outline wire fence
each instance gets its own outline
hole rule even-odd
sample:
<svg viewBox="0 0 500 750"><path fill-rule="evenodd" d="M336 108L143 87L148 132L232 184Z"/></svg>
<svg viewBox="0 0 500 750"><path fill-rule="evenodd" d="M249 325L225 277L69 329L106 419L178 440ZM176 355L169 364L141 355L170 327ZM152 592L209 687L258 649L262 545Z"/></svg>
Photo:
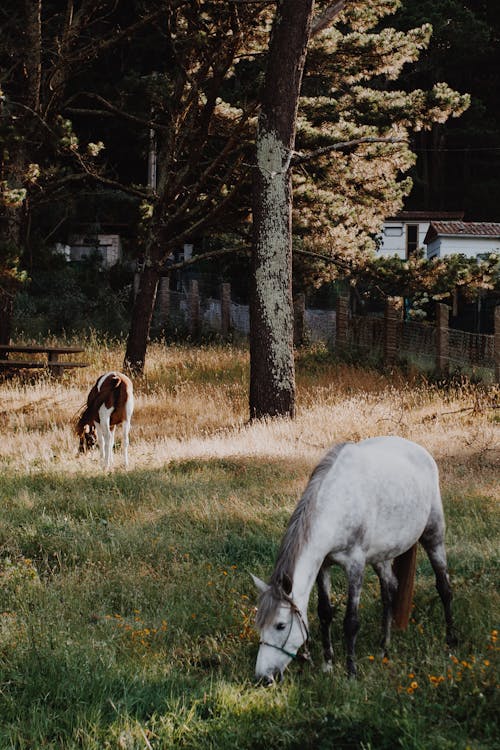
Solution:
<svg viewBox="0 0 500 750"><path fill-rule="evenodd" d="M438 328L435 324L397 320L393 341L395 361L412 364L422 370L429 371L436 369L437 353L444 354L449 369L462 371L467 374L488 372L487 378L497 373L499 352L495 352L495 335L474 333L445 328L446 338L445 351L438 335ZM197 333L203 335L221 333L223 317L222 303L220 299L198 297L194 309L189 293L170 290L163 310L155 311L156 327L183 332L193 332L193 314L197 317ZM349 315L344 340L351 354L358 353L371 362L384 360L387 355L387 322L384 316L369 316ZM313 343L323 342L331 349L335 349L337 344L337 311L304 308L302 321L303 341ZM250 329L249 306L229 300L229 330L233 335L248 336Z"/></svg>

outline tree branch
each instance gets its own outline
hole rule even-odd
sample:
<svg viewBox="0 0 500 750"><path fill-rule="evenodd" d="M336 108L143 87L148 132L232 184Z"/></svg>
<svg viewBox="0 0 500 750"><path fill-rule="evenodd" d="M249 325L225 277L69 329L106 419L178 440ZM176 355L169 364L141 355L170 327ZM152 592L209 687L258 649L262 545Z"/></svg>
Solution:
<svg viewBox="0 0 500 750"><path fill-rule="evenodd" d="M80 107L66 107L70 113L85 114L103 116L109 116L116 115L125 120L157 130L167 130L165 125L154 120L139 117L131 114L117 107L100 95L90 92L82 92L82 95L95 100L103 104L106 110L94 109L88 109Z"/></svg>
<svg viewBox="0 0 500 750"><path fill-rule="evenodd" d="M315 260L320 260L337 266L345 271L352 271L351 267L343 261L338 260L330 256L325 255L299 249L293 249L293 254L302 255L306 257L309 257Z"/></svg>
<svg viewBox="0 0 500 750"><path fill-rule="evenodd" d="M212 251L193 256L189 259L172 264L163 269L163 273L167 275L172 271L180 270L202 261L227 255L243 253L250 254L250 248L226 248Z"/></svg>
<svg viewBox="0 0 500 750"><path fill-rule="evenodd" d="M369 144L378 143L394 144L401 143L408 143L408 139L404 138L388 137L389 138L375 137L363 137L355 140L336 143L316 150L306 155L301 154L296 152L291 161L291 165L294 166L307 162L331 152L348 148L367 143Z"/></svg>
<svg viewBox="0 0 500 750"><path fill-rule="evenodd" d="M325 11L314 18L312 24L310 37L314 37L330 25L333 20L345 7L345 0L339 0L337 2L325 9Z"/></svg>

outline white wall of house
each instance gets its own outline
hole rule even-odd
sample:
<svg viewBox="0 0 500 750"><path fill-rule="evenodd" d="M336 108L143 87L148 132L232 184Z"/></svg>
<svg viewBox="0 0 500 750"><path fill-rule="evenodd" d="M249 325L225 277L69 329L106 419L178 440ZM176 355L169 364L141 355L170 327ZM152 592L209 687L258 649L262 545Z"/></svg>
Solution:
<svg viewBox="0 0 500 750"><path fill-rule="evenodd" d="M440 258L454 254L462 254L471 259L483 254L500 253L500 238L488 237L466 236L440 235L427 245L427 257L431 258L434 257Z"/></svg>
<svg viewBox="0 0 500 750"><path fill-rule="evenodd" d="M89 243L89 238L82 236L73 236L70 240L70 256L72 261L79 261L90 256L97 251L101 258L103 267L110 268L122 259L122 249L120 236L112 234L98 234L94 241L97 241L97 245Z"/></svg>
<svg viewBox="0 0 500 750"><path fill-rule="evenodd" d="M384 222L382 231L379 237L379 246L377 254L384 257L397 256L404 259L408 257L407 247L409 239L412 243L416 236L416 248L420 248L424 247L424 240L431 221L393 220L388 220ZM411 229L408 227L414 227L417 229Z"/></svg>

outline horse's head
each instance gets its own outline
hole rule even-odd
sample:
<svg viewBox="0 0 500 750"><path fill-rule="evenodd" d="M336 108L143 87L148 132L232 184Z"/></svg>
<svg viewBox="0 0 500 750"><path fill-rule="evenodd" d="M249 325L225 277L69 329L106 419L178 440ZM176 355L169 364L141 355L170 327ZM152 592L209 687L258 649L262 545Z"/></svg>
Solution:
<svg viewBox="0 0 500 750"><path fill-rule="evenodd" d="M79 452L84 454L87 450L91 450L96 445L97 441L97 437L95 427L94 425L91 426L87 424L79 434Z"/></svg>
<svg viewBox="0 0 500 750"><path fill-rule="evenodd" d="M256 662L255 675L257 682L268 686L272 684L277 676L281 679L285 669L292 660L297 657L299 649L308 639L308 628L305 614L300 611L291 598L291 581L287 580L282 587L268 585L256 577L252 576L254 582L260 594L259 603L256 618L256 624L260 634L260 644Z"/></svg>

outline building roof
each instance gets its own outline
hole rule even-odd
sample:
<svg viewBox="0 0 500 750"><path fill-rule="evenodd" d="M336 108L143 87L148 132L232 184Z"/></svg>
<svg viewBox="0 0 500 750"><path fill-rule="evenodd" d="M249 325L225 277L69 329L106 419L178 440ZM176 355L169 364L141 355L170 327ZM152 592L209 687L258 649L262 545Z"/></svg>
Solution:
<svg viewBox="0 0 500 750"><path fill-rule="evenodd" d="M467 237L488 238L500 238L500 223L490 222L474 222L452 221L432 221L424 239L424 243L428 244L439 236Z"/></svg>
<svg viewBox="0 0 500 750"><path fill-rule="evenodd" d="M462 220L464 216L464 211L417 211L403 210L393 216L387 217L384 221L414 221L418 222L437 221L449 221Z"/></svg>

